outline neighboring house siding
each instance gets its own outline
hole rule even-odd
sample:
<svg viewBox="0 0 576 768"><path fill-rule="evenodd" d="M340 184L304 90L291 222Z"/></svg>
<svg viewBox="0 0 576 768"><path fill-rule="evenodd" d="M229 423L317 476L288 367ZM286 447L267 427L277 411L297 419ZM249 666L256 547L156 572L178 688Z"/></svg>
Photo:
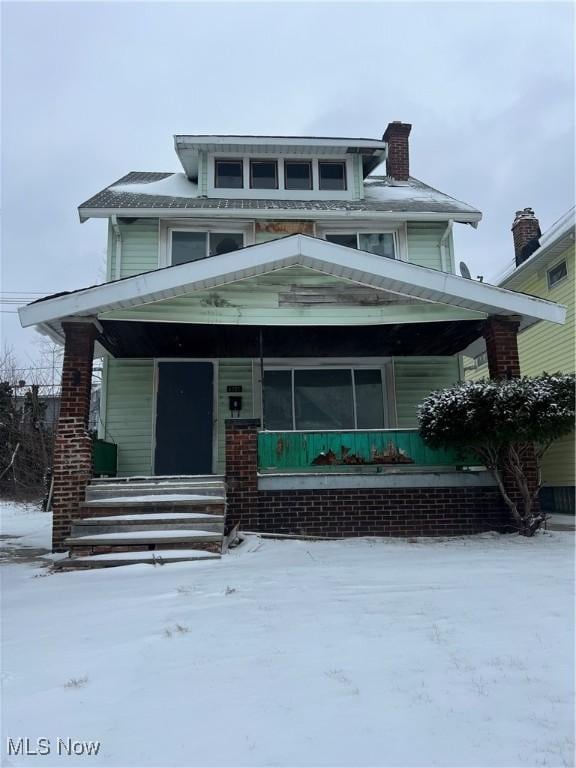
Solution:
<svg viewBox="0 0 576 768"><path fill-rule="evenodd" d="M576 370L575 363L575 252L573 246L551 262L542 272L526 281L520 289L524 292L566 305L567 309L566 323L562 326L541 322L519 335L519 352L522 373L526 375L537 375L544 372L553 373L558 372L571 373ZM574 433L557 441L550 447L543 459L542 472L544 486L560 487L565 486L574 487L576 483L575 473L576 457ZM568 274L566 278L550 289L547 282L547 270L566 259ZM566 503L558 500L555 506L560 509L564 508Z"/></svg>
<svg viewBox="0 0 576 768"><path fill-rule="evenodd" d="M411 428L417 426L417 409L424 397L434 390L446 387L460 380L459 357L431 357L429 358L394 358L394 372L397 424L398 428Z"/></svg>
<svg viewBox="0 0 576 768"><path fill-rule="evenodd" d="M567 373L575 371L574 331L575 327L575 267L574 248L570 248L563 255L553 260L542 273L534 276L523 283L520 290L526 293L559 303L567 306L566 323L562 326L544 322L540 322L519 335L519 350L522 373L526 375L536 375L545 371L549 373L560 371ZM567 260L568 276L551 289L548 288L546 271L563 260Z"/></svg>
<svg viewBox="0 0 576 768"><path fill-rule="evenodd" d="M547 263L539 273L527 279L516 290L566 305L567 309L566 323L562 326L546 322L539 322L519 335L518 342L521 371L523 375L535 376L545 372L550 373L560 372L571 373L575 371L575 292L576 286L575 275L576 267L574 246ZM555 442L545 454L542 465L543 485L550 487L573 487L576 483L575 475L576 457L574 433ZM550 289L547 281L547 271L563 260L567 261L568 274L566 278ZM477 380L490 377L486 363L474 369L472 360L465 360L466 380ZM569 503L560 498L555 505L557 509L564 509Z"/></svg>
<svg viewBox="0 0 576 768"><path fill-rule="evenodd" d="M446 231L447 223L409 222L407 227L408 261L415 265L442 270L442 256L441 241ZM452 248L447 243L447 261L451 260L450 253Z"/></svg>
<svg viewBox="0 0 576 768"><path fill-rule="evenodd" d="M120 476L139 475L148 475L152 473L152 430L154 406L154 360L123 360L110 358L108 362L105 431L105 439L117 444L118 450L118 472Z"/></svg>

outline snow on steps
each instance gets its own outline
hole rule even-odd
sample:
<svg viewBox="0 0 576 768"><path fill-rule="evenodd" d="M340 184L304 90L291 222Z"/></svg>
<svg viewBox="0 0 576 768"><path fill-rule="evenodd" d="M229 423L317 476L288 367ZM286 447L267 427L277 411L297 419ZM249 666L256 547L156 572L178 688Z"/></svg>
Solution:
<svg viewBox="0 0 576 768"><path fill-rule="evenodd" d="M224 516L213 514L186 512L173 512L96 516L72 520L72 537L87 535L128 531L171 530L203 530L222 533L224 529Z"/></svg>
<svg viewBox="0 0 576 768"><path fill-rule="evenodd" d="M71 547L91 547L100 545L105 546L115 545L134 546L140 545L147 546L158 543L188 543L221 542L222 534L216 532L203 530L154 530L130 531L71 537L66 539L65 544Z"/></svg>
<svg viewBox="0 0 576 768"><path fill-rule="evenodd" d="M199 477L94 479L87 490L86 499L79 507L78 516L72 523L71 536L64 541L70 550L70 559L60 562L63 568L84 567L98 567L136 562L153 562L158 552L171 552L174 556L162 558L167 562L219 557L223 546L225 511L225 485L222 478L214 476Z"/></svg>
<svg viewBox="0 0 576 768"><path fill-rule="evenodd" d="M73 559L68 559L57 562L58 568L63 569L112 567L136 564L143 564L160 565L177 562L198 561L204 561L220 559L220 554L196 549L159 549L151 551L112 552L104 554L80 556Z"/></svg>

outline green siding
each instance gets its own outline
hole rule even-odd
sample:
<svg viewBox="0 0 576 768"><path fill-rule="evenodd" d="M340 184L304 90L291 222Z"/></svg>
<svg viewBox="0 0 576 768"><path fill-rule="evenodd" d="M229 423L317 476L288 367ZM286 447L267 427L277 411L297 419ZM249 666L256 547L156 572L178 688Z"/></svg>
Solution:
<svg viewBox="0 0 576 768"><path fill-rule="evenodd" d="M446 231L447 223L432 223L408 222L407 227L408 261L413 264L417 265L442 270L441 240Z"/></svg>
<svg viewBox="0 0 576 768"><path fill-rule="evenodd" d="M131 224L119 223L119 227L121 235L121 262L120 277L126 277L149 271L158 268L159 262L159 219L138 219ZM110 271L111 280L116 278L116 238L112 228L109 228L109 240L112 240L112 245L109 249Z"/></svg>
<svg viewBox="0 0 576 768"><path fill-rule="evenodd" d="M108 363L106 408L105 417L105 439L118 445L118 475L152 475L152 431L154 404L154 360L122 360L110 358Z"/></svg>
<svg viewBox="0 0 576 768"><path fill-rule="evenodd" d="M431 357L427 358L394 358L394 378L396 402L397 424L398 428L413 428L417 426L417 408L424 397L434 390L446 387L460 380L459 365L459 357Z"/></svg>
<svg viewBox="0 0 576 768"><path fill-rule="evenodd" d="M151 320L162 322L195 322L202 323L300 325L338 325L403 323L484 318L480 314L456 307L432 303L405 304L402 297L384 296L393 303L382 305L351 306L339 300L325 304L316 304L311 306L287 305L285 299L289 292L300 289L335 287L344 294L346 290L354 291L354 283L299 266L274 271L256 278L246 279L209 291L199 292L176 298L155 302L124 310L118 310L100 315L104 319Z"/></svg>
<svg viewBox="0 0 576 768"><path fill-rule="evenodd" d="M248 418L253 416L253 394L252 363L250 359L227 360L219 360L218 371L218 410L217 417L218 421L217 432L218 457L216 471L222 474L225 466L225 420L232 417L228 407L230 394L227 390L227 386L231 385L242 386L242 392L238 393L242 398L242 410L240 414L240 418Z"/></svg>

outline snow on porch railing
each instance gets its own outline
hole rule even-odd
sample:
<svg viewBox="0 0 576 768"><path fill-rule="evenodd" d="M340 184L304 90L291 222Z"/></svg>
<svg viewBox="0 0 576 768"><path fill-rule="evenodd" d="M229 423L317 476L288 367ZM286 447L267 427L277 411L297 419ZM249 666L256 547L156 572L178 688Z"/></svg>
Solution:
<svg viewBox="0 0 576 768"><path fill-rule="evenodd" d="M258 461L260 470L340 471L352 468L369 467L376 469L390 467L453 467L477 463L466 460L455 452L442 451L429 448L415 429L391 429L391 430L325 431L261 431L258 435Z"/></svg>

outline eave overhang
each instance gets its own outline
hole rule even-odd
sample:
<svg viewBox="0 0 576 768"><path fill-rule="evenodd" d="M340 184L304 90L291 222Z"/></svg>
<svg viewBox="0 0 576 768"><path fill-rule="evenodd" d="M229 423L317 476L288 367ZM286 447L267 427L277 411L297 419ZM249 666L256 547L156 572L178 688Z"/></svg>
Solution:
<svg viewBox="0 0 576 768"><path fill-rule="evenodd" d="M39 326L44 332L59 335L61 320L98 318L100 314L184 295L196 291L207 290L292 266L301 266L373 288L395 292L409 297L456 307L485 315L518 316L524 329L540 319L561 324L565 322L566 308L558 304L440 271L385 258L303 235L295 235L202 260L162 269L37 301L18 310L22 327Z"/></svg>
<svg viewBox="0 0 576 768"><path fill-rule="evenodd" d="M387 221L445 222L452 220L457 223L471 224L475 229L482 218L482 213L474 211L466 212L437 211L369 210L347 210L343 208L331 210L323 208L315 209L302 207L289 209L275 208L268 209L258 208L164 208L85 208L79 207L78 211L81 224L92 218L109 218L113 216L131 218L194 219L214 218L252 220L256 219L285 220L349 219Z"/></svg>

